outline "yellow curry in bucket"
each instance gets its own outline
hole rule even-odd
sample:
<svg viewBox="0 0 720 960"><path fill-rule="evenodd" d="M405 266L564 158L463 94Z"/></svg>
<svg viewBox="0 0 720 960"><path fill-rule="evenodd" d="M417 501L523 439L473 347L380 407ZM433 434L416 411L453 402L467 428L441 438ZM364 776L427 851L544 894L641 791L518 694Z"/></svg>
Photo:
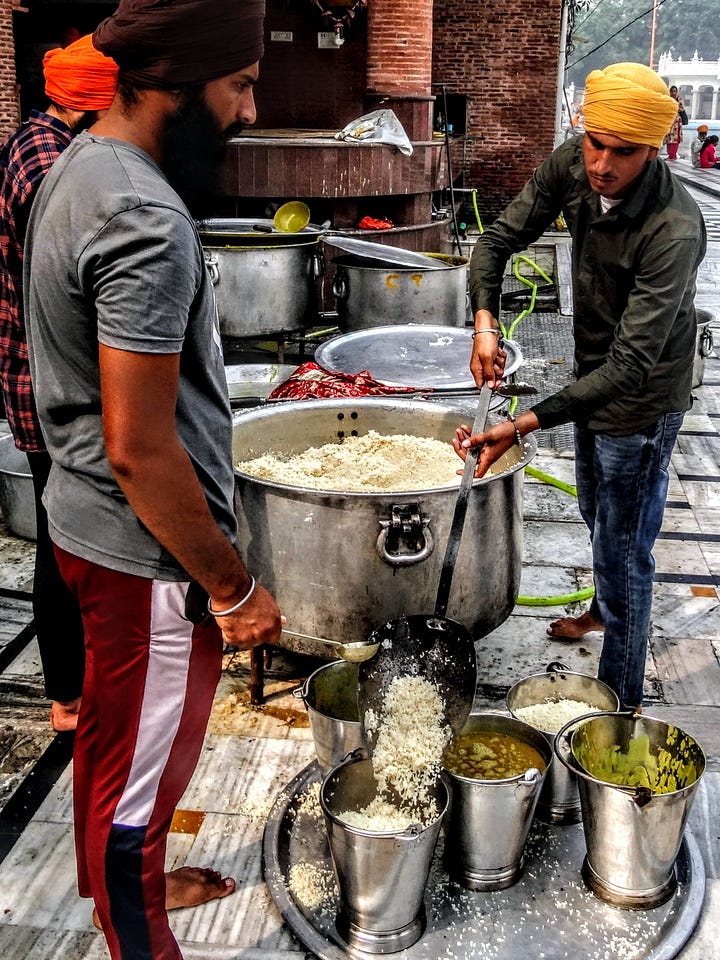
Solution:
<svg viewBox="0 0 720 960"><path fill-rule="evenodd" d="M668 794L685 788L696 782L703 770L704 762L697 743L690 737L674 726L668 725L665 743L651 745L650 737L645 733L630 738L624 748L617 744L601 745L593 741L586 725L577 730L573 738L573 753L576 759L589 774L599 780L618 786L644 788L654 795Z"/></svg>
<svg viewBox="0 0 720 960"><path fill-rule="evenodd" d="M442 765L445 769L457 776L480 780L502 780L524 775L527 770L533 768L543 772L546 766L545 760L535 748L515 737L489 730L478 730L456 737L443 753Z"/></svg>

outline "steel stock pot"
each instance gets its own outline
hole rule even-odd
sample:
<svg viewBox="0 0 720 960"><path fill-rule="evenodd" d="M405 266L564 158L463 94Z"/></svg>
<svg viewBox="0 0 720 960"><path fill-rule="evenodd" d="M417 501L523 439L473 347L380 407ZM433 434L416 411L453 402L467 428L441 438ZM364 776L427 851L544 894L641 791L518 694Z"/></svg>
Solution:
<svg viewBox="0 0 720 960"><path fill-rule="evenodd" d="M217 220L199 221L198 227L207 267L213 282L221 334L228 337L249 338L300 330L313 322L317 311L317 283L324 270L324 259L321 248L319 228L308 227L297 233L283 233L274 229L272 220Z"/></svg>
<svg viewBox="0 0 720 960"><path fill-rule="evenodd" d="M329 658L337 656L322 638L344 642L363 641L383 621L433 608L456 498L457 485L408 492L356 493L329 492L260 480L236 470L236 509L239 525L238 548L249 569L274 596L288 621L280 644L296 651ZM447 614L479 638L492 631L509 616L518 594L521 568L522 502L523 467L537 452L533 439L525 438L523 451L514 446L504 457L497 474L474 481ZM407 434L450 441L461 418L457 412L436 402L387 398L287 402L234 414L233 449L235 464L271 452L287 457L355 433Z"/></svg>

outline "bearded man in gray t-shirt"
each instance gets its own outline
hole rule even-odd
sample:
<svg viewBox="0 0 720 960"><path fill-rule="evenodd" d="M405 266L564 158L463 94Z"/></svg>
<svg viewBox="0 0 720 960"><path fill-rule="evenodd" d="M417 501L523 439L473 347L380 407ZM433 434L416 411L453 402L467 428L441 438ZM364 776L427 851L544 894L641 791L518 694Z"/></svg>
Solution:
<svg viewBox="0 0 720 960"><path fill-rule="evenodd" d="M35 203L29 227L25 284L32 374L43 431L53 463L45 497L51 533L62 575L80 600L86 637L87 671L75 747L74 786L75 827L80 893L93 898L113 960L180 957L167 921L167 908L231 893L235 882L210 871L188 871L164 876L164 848L172 814L195 768L220 671L223 640L244 649L278 640L282 619L273 598L246 570L235 549L231 421L214 299L193 219L181 197L211 172L232 127L256 119L252 90L262 52L263 0L169 0L121 0L117 12L94 33L95 46L119 63L118 95L106 116L73 143L47 177ZM204 609L194 602L204 589Z"/></svg>

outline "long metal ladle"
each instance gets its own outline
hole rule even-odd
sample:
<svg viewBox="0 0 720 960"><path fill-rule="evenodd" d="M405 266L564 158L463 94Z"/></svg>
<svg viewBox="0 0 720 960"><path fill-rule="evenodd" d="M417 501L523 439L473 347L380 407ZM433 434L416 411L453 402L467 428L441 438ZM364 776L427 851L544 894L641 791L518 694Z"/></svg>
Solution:
<svg viewBox="0 0 720 960"><path fill-rule="evenodd" d="M468 630L460 624L445 617L453 576L467 511L468 500L479 455L479 447L468 450L456 501L433 613L400 617L381 626L371 633L369 640L383 647L378 656L361 665L359 672L358 703L362 724L369 708L381 716L383 702L391 684L397 677L420 675L436 686L445 704L445 719L456 736L462 729L471 710L475 693L477 671L474 642ZM471 435L484 432L492 393L486 384L481 388ZM374 748L378 730L364 730L371 753Z"/></svg>

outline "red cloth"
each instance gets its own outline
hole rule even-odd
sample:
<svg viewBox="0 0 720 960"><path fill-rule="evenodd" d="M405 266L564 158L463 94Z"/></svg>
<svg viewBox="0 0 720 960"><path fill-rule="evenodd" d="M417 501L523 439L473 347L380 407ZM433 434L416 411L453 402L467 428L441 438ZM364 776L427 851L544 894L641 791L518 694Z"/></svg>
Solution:
<svg viewBox="0 0 720 960"><path fill-rule="evenodd" d="M373 218L365 215L358 224L358 227L362 229L370 229L374 230L389 229L393 227L393 223L390 220Z"/></svg>
<svg viewBox="0 0 720 960"><path fill-rule="evenodd" d="M320 399L342 397L358 397L376 395L391 395L416 392L422 388L391 386L374 380L367 369L354 375L328 371L312 360L302 364L284 381L271 392L268 399Z"/></svg>

